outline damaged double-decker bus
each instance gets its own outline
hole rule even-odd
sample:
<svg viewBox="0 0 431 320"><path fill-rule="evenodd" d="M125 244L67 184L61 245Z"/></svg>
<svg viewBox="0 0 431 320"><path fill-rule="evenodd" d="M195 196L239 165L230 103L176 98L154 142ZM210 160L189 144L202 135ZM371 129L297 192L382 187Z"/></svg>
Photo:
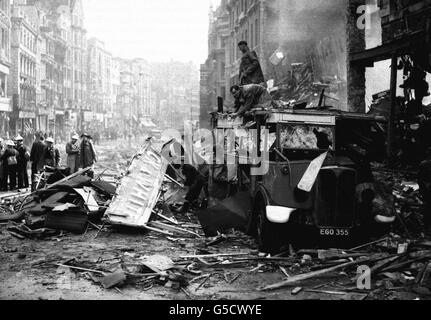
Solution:
<svg viewBox="0 0 431 320"><path fill-rule="evenodd" d="M375 180L370 164L378 153L385 150L385 138L381 136L381 128L387 124L385 118L377 116L329 110L304 109L300 110L273 110L253 111L251 120L246 125L240 118L232 118L227 114L213 114L214 137L217 142L218 150L224 149L225 178L230 184L228 196L235 198L236 193L247 192L251 206L248 212L248 232L256 238L260 251L272 253L277 252L289 245L295 248L316 247L335 247L346 248L375 233L386 231L395 219L392 195L392 190ZM210 187L216 183L213 178L210 183Z"/></svg>

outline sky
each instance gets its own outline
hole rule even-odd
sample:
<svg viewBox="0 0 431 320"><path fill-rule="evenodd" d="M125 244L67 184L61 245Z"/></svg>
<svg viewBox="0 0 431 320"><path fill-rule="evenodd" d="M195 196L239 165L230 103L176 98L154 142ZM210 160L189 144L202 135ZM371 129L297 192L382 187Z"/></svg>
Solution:
<svg viewBox="0 0 431 320"><path fill-rule="evenodd" d="M117 56L124 58L142 58L155 62L163 62L173 60L185 62L191 61L198 65L206 61L208 46L207 40L208 32L208 19L209 7L211 2L215 8L221 0L91 0L83 0L85 19L85 25L88 31L88 37L96 37L105 42L107 49Z"/></svg>

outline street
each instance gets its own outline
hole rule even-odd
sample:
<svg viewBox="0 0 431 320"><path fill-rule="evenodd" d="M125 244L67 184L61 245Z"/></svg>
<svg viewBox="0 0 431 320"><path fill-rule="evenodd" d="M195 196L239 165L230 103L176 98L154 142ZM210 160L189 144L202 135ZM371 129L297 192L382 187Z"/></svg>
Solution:
<svg viewBox="0 0 431 320"><path fill-rule="evenodd" d="M430 299L429 293L423 288L418 290L413 273L424 268L427 264L418 264L422 259L413 259L402 267L394 271L372 276L370 289L358 288L352 280L360 263L350 268L337 270L304 280L276 290L260 291L263 287L306 273L324 269L349 260L342 257L370 257L378 252L382 256L378 259L392 257L393 250L403 243L410 243L410 255L416 252L426 259L430 254L431 242L424 240L413 242L394 235L387 235L388 240L353 251L306 250L275 256L259 253L255 240L239 231L231 230L221 237L209 238L205 237L195 213L175 214L178 224L172 226L173 234L169 236L156 232L110 226L101 221L89 224L84 234L78 235L63 231L40 239L31 239L14 236L8 229L12 222L0 224L0 299L48 300L69 299L112 300L156 299L165 300L221 299L232 300L290 300L319 299L323 300L404 299ZM111 167L108 176L127 167L127 160L134 152L120 142L113 144L109 142L98 147L101 160L95 173L105 170L108 163ZM161 256L171 261L172 265L169 270L179 278L170 281L161 276L144 276L152 270L142 270L143 258ZM116 273L119 269L127 274L127 278L108 288L104 285L100 274ZM184 191L174 189L174 199L179 200L184 196ZM111 161L115 157L114 169ZM322 256L329 256L329 261Z"/></svg>

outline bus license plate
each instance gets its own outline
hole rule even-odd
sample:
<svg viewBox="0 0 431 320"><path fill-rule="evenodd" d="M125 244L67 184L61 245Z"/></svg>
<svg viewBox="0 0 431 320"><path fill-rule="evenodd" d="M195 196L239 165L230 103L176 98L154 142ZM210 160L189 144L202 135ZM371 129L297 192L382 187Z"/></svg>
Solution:
<svg viewBox="0 0 431 320"><path fill-rule="evenodd" d="M350 235L350 231L349 229L337 228L321 228L320 231L320 235L323 236L336 236L345 237Z"/></svg>

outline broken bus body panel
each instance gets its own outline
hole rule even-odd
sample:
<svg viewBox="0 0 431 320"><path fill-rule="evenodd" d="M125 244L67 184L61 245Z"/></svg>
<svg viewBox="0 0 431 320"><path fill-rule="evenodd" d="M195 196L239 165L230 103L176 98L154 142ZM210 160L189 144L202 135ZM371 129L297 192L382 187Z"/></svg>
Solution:
<svg viewBox="0 0 431 320"><path fill-rule="evenodd" d="M107 210L106 215L110 224L122 226L146 228L159 197L161 188L168 164L166 160L151 146L151 142L147 142L138 153L134 156L125 176L122 181L111 204Z"/></svg>

